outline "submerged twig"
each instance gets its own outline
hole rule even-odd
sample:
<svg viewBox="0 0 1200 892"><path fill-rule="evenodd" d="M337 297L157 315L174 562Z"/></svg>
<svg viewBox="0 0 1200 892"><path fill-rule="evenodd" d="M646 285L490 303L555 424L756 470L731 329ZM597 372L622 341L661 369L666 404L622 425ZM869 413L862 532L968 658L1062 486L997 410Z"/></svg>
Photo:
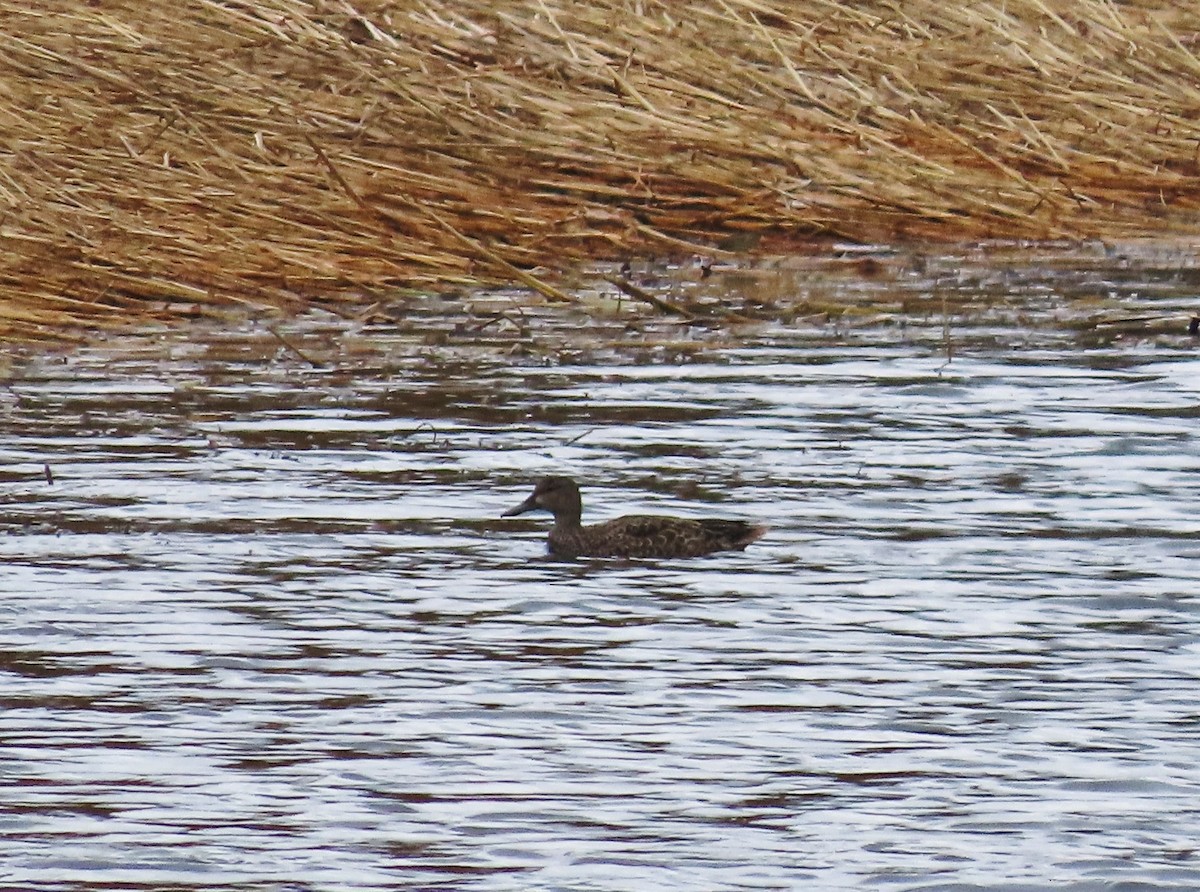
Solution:
<svg viewBox="0 0 1200 892"><path fill-rule="evenodd" d="M326 364L309 356L296 345L284 336L273 326L267 326L267 331L289 351L314 368L324 368Z"/></svg>
<svg viewBox="0 0 1200 892"><path fill-rule="evenodd" d="M646 302L665 313L678 316L692 322L696 317L690 312L639 287L628 281L616 277L604 276L604 280L617 288L622 292L630 296Z"/></svg>

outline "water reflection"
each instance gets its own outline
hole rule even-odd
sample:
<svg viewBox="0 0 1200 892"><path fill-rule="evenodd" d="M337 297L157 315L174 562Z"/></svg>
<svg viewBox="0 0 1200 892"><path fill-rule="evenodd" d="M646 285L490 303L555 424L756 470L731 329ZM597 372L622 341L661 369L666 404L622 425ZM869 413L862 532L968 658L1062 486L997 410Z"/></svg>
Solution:
<svg viewBox="0 0 1200 892"><path fill-rule="evenodd" d="M1097 340L1054 321L1064 304L1049 297L955 324L956 351L947 363L940 319L765 327L736 339L709 331L666 364L654 344L575 362L585 350L512 356L511 343L421 352L387 327L356 332L356 355L318 369L249 336L159 362L160 345L36 362L8 388L0 450L3 497L0 658L5 776L0 837L6 880L24 887L596 889L693 888L1102 888L1118 882L1168 890L1200 886L1194 848L1198 659L1196 365L1187 335ZM588 515L685 510L768 519L774 531L746 552L678 562L558 561L544 556L545 519L498 519L549 468L586 480ZM1014 307L1036 276L978 272L978 304ZM1184 311L1191 294L1160 287L1150 296L1157 312ZM1154 273L1126 270L1131 313ZM580 334L546 324L544 342L569 344ZM1083 268L1063 292L1112 272Z"/></svg>

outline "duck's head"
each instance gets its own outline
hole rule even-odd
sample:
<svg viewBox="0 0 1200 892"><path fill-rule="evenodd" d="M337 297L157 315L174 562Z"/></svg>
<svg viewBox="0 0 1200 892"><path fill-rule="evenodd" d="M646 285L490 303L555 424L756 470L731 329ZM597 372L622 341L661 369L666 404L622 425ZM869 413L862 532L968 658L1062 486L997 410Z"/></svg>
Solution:
<svg viewBox="0 0 1200 892"><path fill-rule="evenodd" d="M572 478L561 476L548 476L538 481L532 494L519 505L505 512L502 516L506 517L519 515L534 510L545 510L550 512L557 518L571 518L578 520L581 513L581 501L578 487Z"/></svg>

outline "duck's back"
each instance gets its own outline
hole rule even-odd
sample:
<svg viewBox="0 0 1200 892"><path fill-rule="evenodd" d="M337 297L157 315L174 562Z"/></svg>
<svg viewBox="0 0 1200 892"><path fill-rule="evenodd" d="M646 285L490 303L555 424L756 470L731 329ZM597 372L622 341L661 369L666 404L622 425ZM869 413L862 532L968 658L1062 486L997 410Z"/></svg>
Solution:
<svg viewBox="0 0 1200 892"><path fill-rule="evenodd" d="M693 519L651 515L629 515L608 522L566 530L553 530L549 537L550 551L563 556L654 558L689 558L724 550L741 550L765 534L767 527L739 520L715 519Z"/></svg>

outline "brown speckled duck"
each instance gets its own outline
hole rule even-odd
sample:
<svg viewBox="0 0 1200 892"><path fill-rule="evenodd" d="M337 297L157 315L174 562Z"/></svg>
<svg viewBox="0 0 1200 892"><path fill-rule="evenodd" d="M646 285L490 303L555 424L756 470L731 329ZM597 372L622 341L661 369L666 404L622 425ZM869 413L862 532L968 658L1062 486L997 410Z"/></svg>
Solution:
<svg viewBox="0 0 1200 892"><path fill-rule="evenodd" d="M581 526L582 505L578 487L572 478L551 475L540 480L531 495L523 502L502 515L508 517L539 509L551 511L556 522L549 534L549 549L555 555L571 557L689 558L724 550L741 550L764 535L768 527L739 520L717 519L692 519L653 515L630 515L594 525Z"/></svg>

